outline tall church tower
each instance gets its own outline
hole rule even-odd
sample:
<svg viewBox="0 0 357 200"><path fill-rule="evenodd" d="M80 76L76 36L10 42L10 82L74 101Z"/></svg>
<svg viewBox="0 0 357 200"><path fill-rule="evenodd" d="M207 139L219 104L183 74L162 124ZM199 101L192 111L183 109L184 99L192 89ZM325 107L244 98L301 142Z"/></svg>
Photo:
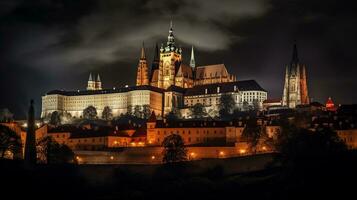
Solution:
<svg viewBox="0 0 357 200"><path fill-rule="evenodd" d="M175 44L175 40L173 32L173 27L172 22L171 20L168 38L165 48L163 44L161 45L160 52L160 61L158 77L158 87L166 89L171 86L175 84L175 76L176 72L180 65L182 60L182 50L181 48L177 48Z"/></svg>
<svg viewBox="0 0 357 200"><path fill-rule="evenodd" d="M136 85L138 86L145 85L149 85L149 82L148 67L145 53L144 42L143 45L141 49L141 54L138 66L137 73L137 78Z"/></svg>
<svg viewBox="0 0 357 200"><path fill-rule="evenodd" d="M295 44L293 49L293 53L292 60L290 64L286 66L285 80L282 103L284 107L285 106L286 106L290 108L294 108L298 105L302 105L309 104L308 88L307 85L306 69L305 65L301 64L299 61L298 56L297 45Z"/></svg>
<svg viewBox="0 0 357 200"><path fill-rule="evenodd" d="M194 50L193 46L192 45L191 53L190 66L194 69L196 65L195 63Z"/></svg>
<svg viewBox="0 0 357 200"><path fill-rule="evenodd" d="M87 90L96 90L96 83L93 78L91 73L90 73L87 85Z"/></svg>
<svg viewBox="0 0 357 200"><path fill-rule="evenodd" d="M99 73L97 76L97 78L95 82L95 89L98 90L102 90L102 84Z"/></svg>

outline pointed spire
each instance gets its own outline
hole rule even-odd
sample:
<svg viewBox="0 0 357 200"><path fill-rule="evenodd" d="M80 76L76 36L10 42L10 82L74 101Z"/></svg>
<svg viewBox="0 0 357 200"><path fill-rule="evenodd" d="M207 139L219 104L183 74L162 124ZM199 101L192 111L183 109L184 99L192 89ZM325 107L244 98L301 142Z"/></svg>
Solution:
<svg viewBox="0 0 357 200"><path fill-rule="evenodd" d="M168 40L167 44L168 46L173 45L175 44L174 40L173 29L173 24L171 19L170 24L170 26Z"/></svg>
<svg viewBox="0 0 357 200"><path fill-rule="evenodd" d="M145 51L144 42L142 43L141 54L140 59L142 60L146 59Z"/></svg>
<svg viewBox="0 0 357 200"><path fill-rule="evenodd" d="M190 66L193 68L195 68L195 61L194 52L194 48L192 45L191 53Z"/></svg>
<svg viewBox="0 0 357 200"><path fill-rule="evenodd" d="M97 78L96 82L97 80L97 82L101 82L100 75L98 73Z"/></svg>
<svg viewBox="0 0 357 200"><path fill-rule="evenodd" d="M89 81L93 81L92 74L90 73L88 82Z"/></svg>
<svg viewBox="0 0 357 200"><path fill-rule="evenodd" d="M297 47L296 40L293 48L292 62L291 60L291 62L295 64L297 64L299 62L298 55Z"/></svg>

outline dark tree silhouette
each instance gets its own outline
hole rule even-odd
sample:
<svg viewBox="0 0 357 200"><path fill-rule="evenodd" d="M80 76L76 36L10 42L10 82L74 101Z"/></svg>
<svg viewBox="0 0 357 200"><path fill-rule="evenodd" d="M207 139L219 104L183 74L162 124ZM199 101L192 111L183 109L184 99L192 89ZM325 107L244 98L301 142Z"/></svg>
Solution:
<svg viewBox="0 0 357 200"><path fill-rule="evenodd" d="M263 131L261 127L257 123L257 119L255 118L249 118L246 123L246 125L242 133L241 140L246 142L248 143L249 151L253 153L256 152L256 148L262 135Z"/></svg>
<svg viewBox="0 0 357 200"><path fill-rule="evenodd" d="M55 111L51 113L51 117L50 118L49 124L56 126L62 125L61 124L61 117L59 112Z"/></svg>
<svg viewBox="0 0 357 200"><path fill-rule="evenodd" d="M13 154L14 155L21 151L21 138L16 133L6 126L0 125L0 151L1 159L2 159L6 156L6 152L9 152Z"/></svg>
<svg viewBox="0 0 357 200"><path fill-rule="evenodd" d="M224 94L220 97L219 112L221 118L226 118L230 116L235 108L235 102L233 96L230 94Z"/></svg>
<svg viewBox="0 0 357 200"><path fill-rule="evenodd" d="M172 110L168 113L166 114L165 118L168 120L177 120L182 118L180 111L176 108L172 108Z"/></svg>
<svg viewBox="0 0 357 200"><path fill-rule="evenodd" d="M40 138L42 139L37 142L37 153L39 158L39 162L50 164L57 164L74 163L75 161L75 155L73 151L66 145L57 143L51 136Z"/></svg>
<svg viewBox="0 0 357 200"><path fill-rule="evenodd" d="M144 119L148 119L151 115L151 112L150 105L143 105L143 109L142 114Z"/></svg>
<svg viewBox="0 0 357 200"><path fill-rule="evenodd" d="M191 118L199 119L203 118L207 116L207 112L205 108L202 103L198 103L196 104L192 107L190 109Z"/></svg>
<svg viewBox="0 0 357 200"><path fill-rule="evenodd" d="M112 110L109 106L105 106L102 113L102 118L105 120L111 120L113 117Z"/></svg>
<svg viewBox="0 0 357 200"><path fill-rule="evenodd" d="M166 137L163 142L162 145L164 147L163 154L163 162L166 163L170 163L179 162L187 160L187 151L184 145L184 142L181 136L177 134L173 134Z"/></svg>
<svg viewBox="0 0 357 200"><path fill-rule="evenodd" d="M93 106L89 106L83 110L83 117L86 119L95 119L97 116L97 111L95 107Z"/></svg>
<svg viewBox="0 0 357 200"><path fill-rule="evenodd" d="M142 113L143 115L142 111L141 106L137 105L134 107L134 111L133 115L138 118L142 118Z"/></svg>
<svg viewBox="0 0 357 200"><path fill-rule="evenodd" d="M35 101L31 100L28 115L28 119L27 126L28 124L27 130L25 148L25 153L24 158L26 167L28 167L30 168L35 165L37 161L36 146L35 126L34 107L34 102Z"/></svg>

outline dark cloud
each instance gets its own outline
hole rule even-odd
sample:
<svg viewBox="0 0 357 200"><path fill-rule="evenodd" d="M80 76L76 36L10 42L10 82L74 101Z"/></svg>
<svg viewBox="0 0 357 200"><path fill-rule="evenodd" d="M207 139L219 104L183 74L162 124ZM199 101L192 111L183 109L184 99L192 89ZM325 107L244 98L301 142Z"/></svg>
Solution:
<svg viewBox="0 0 357 200"><path fill-rule="evenodd" d="M0 107L9 107L22 117L29 98L34 98L37 102L37 110L40 110L40 96L50 89L73 89L84 88L89 71L101 73L105 86L110 87L134 83L137 60L143 40L148 50L152 50L155 43L165 42L170 20L174 22L175 35L178 42L184 49L184 58L188 59L190 46L195 45L197 64L211 64L224 62L230 70L240 79L254 78L269 91L269 97L281 97L285 64L289 62L291 55L291 47L294 40L298 41L301 60L307 64L311 97L322 102L329 96L333 96L339 103L352 103L357 95L350 92L357 88L357 84L352 74L356 72L354 54L356 29L354 25L357 20L354 7L349 1L327 0L211 0L171 0L109 0L105 1L95 0L26 0L2 0L0 4L0 59L1 63L0 88L6 96L1 97ZM148 51L149 57L152 57L152 52Z"/></svg>

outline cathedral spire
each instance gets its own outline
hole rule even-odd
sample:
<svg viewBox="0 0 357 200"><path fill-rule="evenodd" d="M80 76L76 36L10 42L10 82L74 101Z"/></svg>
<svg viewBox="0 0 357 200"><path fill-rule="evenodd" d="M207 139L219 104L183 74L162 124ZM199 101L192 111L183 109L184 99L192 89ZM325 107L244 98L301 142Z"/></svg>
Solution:
<svg viewBox="0 0 357 200"><path fill-rule="evenodd" d="M98 73L97 78L96 82L97 80L97 82L101 82L100 75Z"/></svg>
<svg viewBox="0 0 357 200"><path fill-rule="evenodd" d="M140 59L142 60L146 59L145 50L144 43L143 41L141 51L141 55Z"/></svg>
<svg viewBox="0 0 357 200"><path fill-rule="evenodd" d="M297 64L299 62L298 55L297 47L296 40L293 48L292 62L291 60L291 62L295 64Z"/></svg>
<svg viewBox="0 0 357 200"><path fill-rule="evenodd" d="M194 48L192 45L191 53L190 66L193 68L195 68L195 61L194 52Z"/></svg>
<svg viewBox="0 0 357 200"><path fill-rule="evenodd" d="M89 81L93 81L92 74L90 73L88 82Z"/></svg>
<svg viewBox="0 0 357 200"><path fill-rule="evenodd" d="M171 19L170 24L170 26L168 38L167 45L169 46L173 46L175 44L173 32L173 24Z"/></svg>

